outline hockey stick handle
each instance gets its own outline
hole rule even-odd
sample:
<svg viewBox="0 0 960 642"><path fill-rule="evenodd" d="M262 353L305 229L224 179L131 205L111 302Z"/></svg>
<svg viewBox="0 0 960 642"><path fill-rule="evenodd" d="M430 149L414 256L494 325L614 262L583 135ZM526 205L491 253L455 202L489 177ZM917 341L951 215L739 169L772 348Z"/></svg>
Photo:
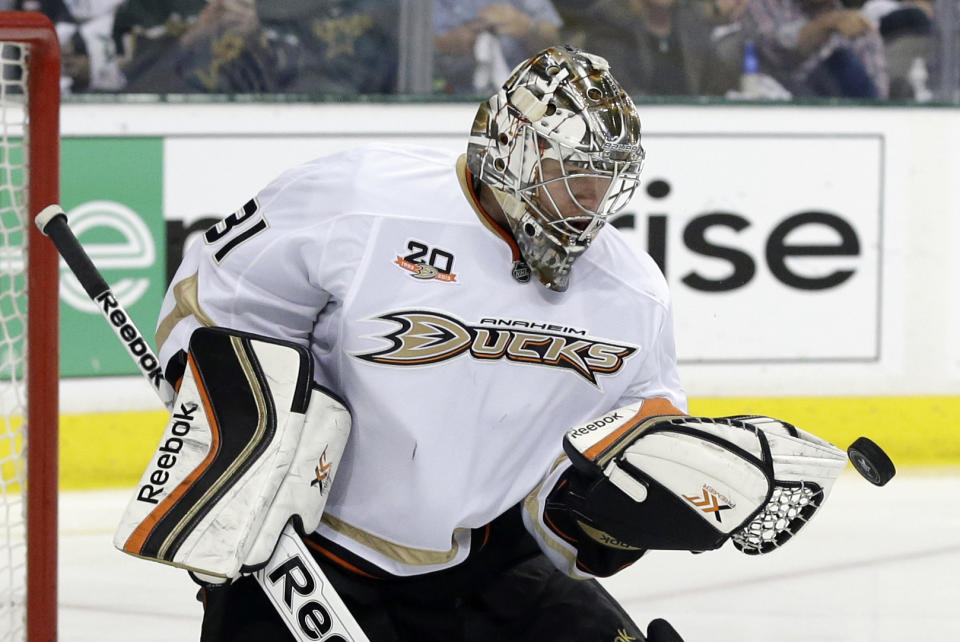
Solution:
<svg viewBox="0 0 960 642"><path fill-rule="evenodd" d="M165 406L171 410L175 397L175 392L164 376L159 360L129 315L114 295L106 282L70 228L65 214L61 206L56 204L45 207L35 218L35 223L42 233L49 237L90 298L97 306L127 350L128 354L138 366L141 373L149 382Z"/></svg>

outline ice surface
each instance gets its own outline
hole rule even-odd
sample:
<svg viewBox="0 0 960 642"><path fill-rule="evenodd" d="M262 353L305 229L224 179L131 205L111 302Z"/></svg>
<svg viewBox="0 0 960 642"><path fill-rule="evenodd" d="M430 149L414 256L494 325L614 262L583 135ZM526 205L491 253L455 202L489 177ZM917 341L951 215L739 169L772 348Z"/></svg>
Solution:
<svg viewBox="0 0 960 642"><path fill-rule="evenodd" d="M728 545L712 553L653 552L619 575L603 582L642 626L657 616L671 621L688 642L953 642L960 640L960 581L960 517L954 505L960 494L960 472L903 471L886 487L876 488L849 470L838 480L824 508L796 538L769 555L749 558ZM112 531L130 495L130 490L70 492L61 495L59 625L61 642L157 642L198 640L202 606L195 600L196 588L183 571L124 555L112 547Z"/></svg>

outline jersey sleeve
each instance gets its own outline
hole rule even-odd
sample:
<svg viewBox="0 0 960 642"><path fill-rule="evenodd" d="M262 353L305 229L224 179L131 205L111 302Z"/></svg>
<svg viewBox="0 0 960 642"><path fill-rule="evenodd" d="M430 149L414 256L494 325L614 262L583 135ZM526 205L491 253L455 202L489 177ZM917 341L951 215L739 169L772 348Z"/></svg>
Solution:
<svg viewBox="0 0 960 642"><path fill-rule="evenodd" d="M219 326L289 340L307 346L318 314L333 299L341 297L349 285L358 252L362 255L364 243L362 226L345 224L345 212L349 206L353 172L345 159L333 157L312 162L283 174L235 212L214 225L189 246L165 296L158 321L156 341L161 361L171 370L171 359L185 350L191 333L200 326Z"/></svg>
<svg viewBox="0 0 960 642"><path fill-rule="evenodd" d="M682 387L677 365L677 357L674 334L672 307L668 299L664 304L663 314L659 329L653 342L646 351L643 366L639 377L634 380L614 407L620 407L646 399L663 398L668 400L679 409L686 412L688 408L686 395Z"/></svg>

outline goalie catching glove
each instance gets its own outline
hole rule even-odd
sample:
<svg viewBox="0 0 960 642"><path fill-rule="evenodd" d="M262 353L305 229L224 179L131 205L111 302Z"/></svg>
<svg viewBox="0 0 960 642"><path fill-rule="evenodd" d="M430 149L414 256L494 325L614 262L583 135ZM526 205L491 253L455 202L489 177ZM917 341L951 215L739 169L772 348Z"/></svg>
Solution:
<svg viewBox="0 0 960 642"><path fill-rule="evenodd" d="M200 328L191 335L187 363L171 417L159 445L126 510L113 540L116 547L127 553L184 568L206 581L223 581L253 571L268 561L280 534L290 517L303 533L317 528L350 428L350 415L342 403L313 384L311 355L305 348L288 342L217 328Z"/></svg>
<svg viewBox="0 0 960 642"><path fill-rule="evenodd" d="M713 550L730 538L738 549L747 554L769 553L792 537L816 512L848 460L845 453L822 439L779 420L761 416L711 418L643 413L638 402L571 429L564 438L564 449L572 465L557 476L544 503L544 522L577 550L577 567L596 575L611 574L649 549Z"/></svg>

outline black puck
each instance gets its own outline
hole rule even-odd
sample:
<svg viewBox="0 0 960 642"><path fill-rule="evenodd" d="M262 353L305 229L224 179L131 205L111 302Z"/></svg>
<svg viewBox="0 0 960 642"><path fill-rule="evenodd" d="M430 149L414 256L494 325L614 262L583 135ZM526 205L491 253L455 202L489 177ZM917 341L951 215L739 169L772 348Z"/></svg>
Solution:
<svg viewBox="0 0 960 642"><path fill-rule="evenodd" d="M887 454L874 442L866 437L859 437L847 449L848 456L853 466L860 475L876 486L883 486L893 478L896 472L895 466Z"/></svg>

